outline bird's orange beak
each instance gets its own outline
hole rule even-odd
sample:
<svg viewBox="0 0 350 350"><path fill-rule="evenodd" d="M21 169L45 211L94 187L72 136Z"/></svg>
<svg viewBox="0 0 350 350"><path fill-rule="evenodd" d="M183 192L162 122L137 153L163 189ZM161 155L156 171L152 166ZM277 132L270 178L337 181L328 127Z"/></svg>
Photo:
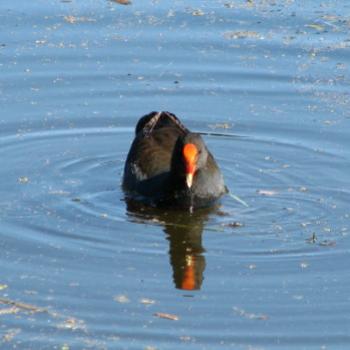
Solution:
<svg viewBox="0 0 350 350"><path fill-rule="evenodd" d="M191 188L193 181L193 177L196 170L196 163L198 154L198 150L196 146L194 144L190 143L184 146L183 151L183 156L185 161L185 165L186 183L188 188Z"/></svg>

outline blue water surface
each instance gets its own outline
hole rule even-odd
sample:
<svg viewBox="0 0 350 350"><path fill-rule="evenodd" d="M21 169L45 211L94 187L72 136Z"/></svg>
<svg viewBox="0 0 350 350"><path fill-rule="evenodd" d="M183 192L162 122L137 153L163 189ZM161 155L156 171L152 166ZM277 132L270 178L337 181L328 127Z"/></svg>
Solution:
<svg viewBox="0 0 350 350"><path fill-rule="evenodd" d="M103 0L49 0L17 1L1 0L0 5L0 195L0 345L1 349L214 349L343 349L350 347L350 285L349 281L350 225L350 97L349 93L350 3L334 1L257 1L134 0L130 6ZM202 132L208 146L222 169L227 186L242 202L227 194L215 208L192 213L151 209L135 203L126 203L120 186L123 167L138 118L154 110L167 110L176 114L191 130Z"/></svg>

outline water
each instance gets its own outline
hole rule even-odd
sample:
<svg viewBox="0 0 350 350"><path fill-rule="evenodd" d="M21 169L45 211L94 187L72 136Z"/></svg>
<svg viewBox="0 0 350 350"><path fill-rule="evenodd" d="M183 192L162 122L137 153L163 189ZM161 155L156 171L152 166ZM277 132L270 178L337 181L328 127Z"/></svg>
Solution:
<svg viewBox="0 0 350 350"><path fill-rule="evenodd" d="M130 7L107 1L3 1L0 5L0 102L0 194L0 264L0 332L1 349L266 349L346 349L350 344L350 309L348 267L350 243L349 235L350 105L349 85L350 5L345 2L241 1L135 1ZM125 203L120 186L124 162L138 117L153 110L168 110L175 113L190 129L205 133L205 140L221 167L230 190L247 204L248 208L226 195L215 208L187 213L152 210L133 203Z"/></svg>

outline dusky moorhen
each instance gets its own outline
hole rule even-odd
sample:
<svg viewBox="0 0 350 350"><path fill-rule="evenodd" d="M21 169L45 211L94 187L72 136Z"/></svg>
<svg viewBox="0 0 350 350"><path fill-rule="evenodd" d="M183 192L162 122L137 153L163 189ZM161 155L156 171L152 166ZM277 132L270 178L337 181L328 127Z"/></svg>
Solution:
<svg viewBox="0 0 350 350"><path fill-rule="evenodd" d="M151 112L140 119L136 125L135 136L126 160L123 179L123 188L131 198L143 201L154 206L179 207L192 209L211 205L222 195L227 192L222 175L212 155L208 150L201 136L197 133L190 132L173 113L166 112Z"/></svg>

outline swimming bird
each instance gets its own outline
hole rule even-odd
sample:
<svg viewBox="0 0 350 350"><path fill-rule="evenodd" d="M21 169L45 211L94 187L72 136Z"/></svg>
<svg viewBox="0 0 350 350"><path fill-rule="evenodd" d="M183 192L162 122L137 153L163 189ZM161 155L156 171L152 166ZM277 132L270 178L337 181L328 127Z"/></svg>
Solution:
<svg viewBox="0 0 350 350"><path fill-rule="evenodd" d="M194 208L210 206L227 191L222 174L214 158L206 146L200 134L189 131L174 114L167 112L152 112L140 118L135 129L135 136L125 162L123 181L123 188L129 198L140 200L154 206L176 207L194 209Z"/></svg>

